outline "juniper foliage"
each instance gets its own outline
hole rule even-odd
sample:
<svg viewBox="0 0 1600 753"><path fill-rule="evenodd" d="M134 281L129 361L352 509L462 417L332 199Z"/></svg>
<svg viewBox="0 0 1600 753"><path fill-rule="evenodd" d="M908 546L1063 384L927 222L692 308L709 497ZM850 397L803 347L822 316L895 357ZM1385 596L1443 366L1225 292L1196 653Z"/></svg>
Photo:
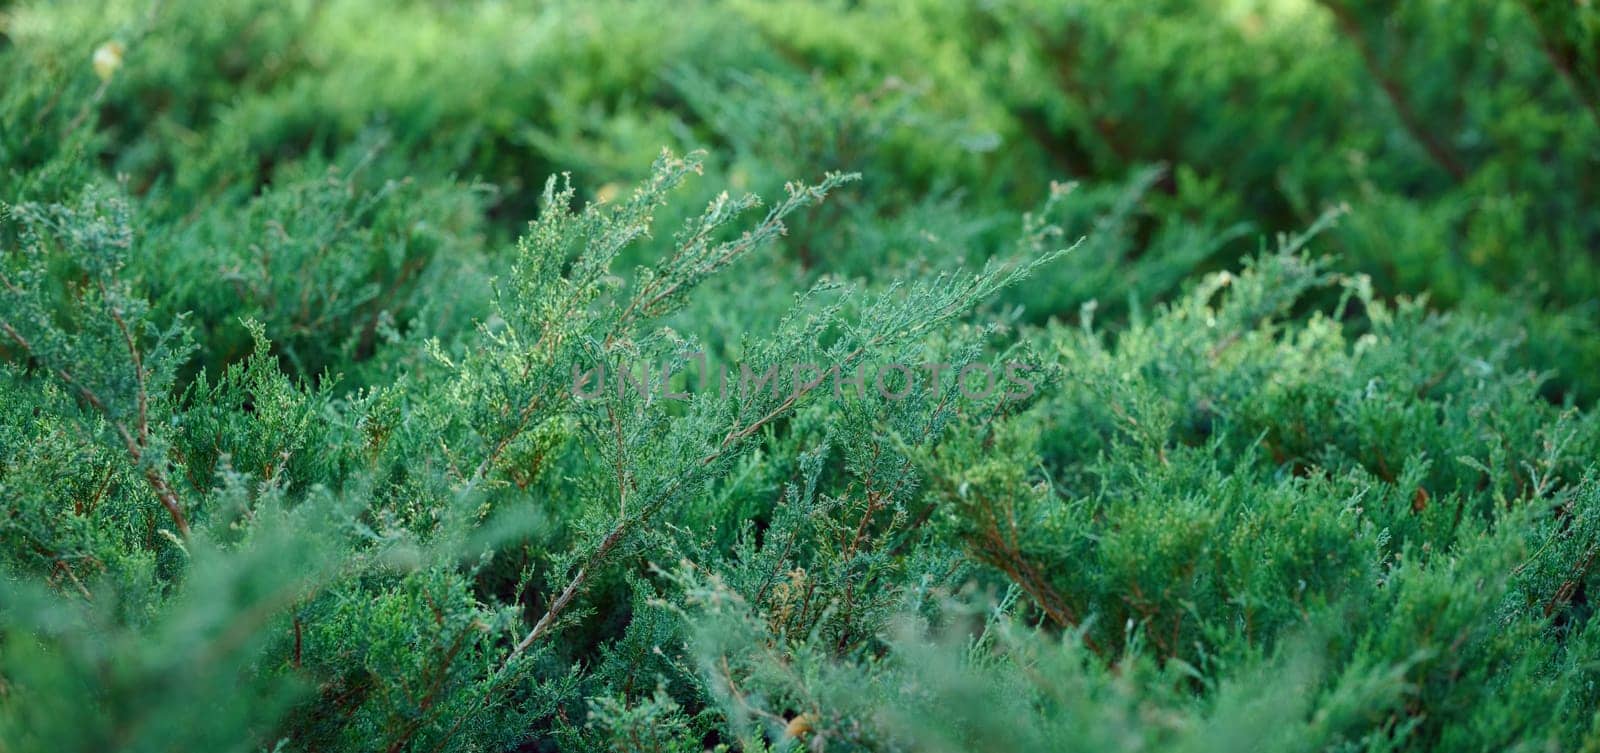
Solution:
<svg viewBox="0 0 1600 753"><path fill-rule="evenodd" d="M1595 144L1600 135L1595 8L1534 0L1190 0L686 4L197 0L50 3L0 1L0 750L446 751L1585 750L1600 748L1600 638L1591 630L1600 536Z"/></svg>

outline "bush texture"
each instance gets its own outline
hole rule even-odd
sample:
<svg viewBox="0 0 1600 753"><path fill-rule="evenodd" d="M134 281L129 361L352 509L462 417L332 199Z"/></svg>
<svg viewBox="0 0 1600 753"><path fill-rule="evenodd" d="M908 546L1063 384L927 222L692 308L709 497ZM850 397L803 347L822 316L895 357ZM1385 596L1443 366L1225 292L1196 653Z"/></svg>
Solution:
<svg viewBox="0 0 1600 753"><path fill-rule="evenodd" d="M1567 0L1067 0L659 1L0 0L0 751L1600 751L1600 628L1587 590L1600 571L1600 6ZM970 390L964 375L1016 371L1028 389ZM887 389L873 381L888 364L937 365ZM722 365L733 388L694 384Z"/></svg>

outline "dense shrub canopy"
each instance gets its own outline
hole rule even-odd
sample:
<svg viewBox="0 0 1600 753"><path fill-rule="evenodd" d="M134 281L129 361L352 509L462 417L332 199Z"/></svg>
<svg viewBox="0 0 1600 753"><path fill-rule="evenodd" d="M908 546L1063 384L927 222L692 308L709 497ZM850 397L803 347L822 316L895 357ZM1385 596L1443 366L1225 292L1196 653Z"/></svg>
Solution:
<svg viewBox="0 0 1600 753"><path fill-rule="evenodd" d="M1588 592L1600 566L1600 6L1566 0L864 0L860 2L0 0L0 751L465 751L1600 750L1600 630Z"/></svg>

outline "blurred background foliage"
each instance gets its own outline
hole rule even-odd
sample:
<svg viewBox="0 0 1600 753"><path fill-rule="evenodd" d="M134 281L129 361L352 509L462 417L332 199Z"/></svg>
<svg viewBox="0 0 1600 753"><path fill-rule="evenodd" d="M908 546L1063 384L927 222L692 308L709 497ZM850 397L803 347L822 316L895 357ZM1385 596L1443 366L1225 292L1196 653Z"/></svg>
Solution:
<svg viewBox="0 0 1600 753"><path fill-rule="evenodd" d="M865 181L807 224L765 282L789 290L820 274L884 278L912 264L970 262L992 255L1020 209L1036 205L1053 180L1079 181L1081 196L1061 219L1071 234L1102 225L1114 231L1018 294L1030 320L1071 319L1093 298L1104 322L1170 296L1187 273L1228 267L1270 233L1302 229L1332 205L1351 211L1327 239L1347 269L1371 275L1381 295L1428 293L1434 306L1511 312L1527 321L1527 363L1558 373L1547 389L1591 401L1600 391L1595 154L1600 147L1600 80L1594 55L1598 11L1579 1L1161 0L1157 2L688 2L669 13L649 3L211 2L17 4L4 10L6 105L0 164L16 199L50 200L76 189L88 175L121 176L171 239L158 263L249 276L249 265L211 240L266 204L290 202L308 190L346 192L354 218L324 217L342 236L305 243L341 243L330 285L349 289L330 311L303 311L297 327L331 327L342 341L361 316L383 307L405 322L407 298L438 256L464 264L513 238L532 215L543 176L570 170L585 197L603 197L635 179L660 147L711 149L709 184L768 193L787 179L828 169L861 171ZM220 323L271 300L271 291L241 280L243 295L207 302L207 290L163 290L174 308L212 310ZM110 42L122 49L117 69L102 81L88 62L95 46ZM241 356L237 331L206 351L211 369ZM384 219L383 203L426 208L428 221ZM312 375L333 361L309 352L294 364ZM360 301L364 284L394 291L395 301ZM293 248L264 253L287 269L299 264ZM357 356L371 356L370 335L360 336ZM319 186L328 171L343 187Z"/></svg>

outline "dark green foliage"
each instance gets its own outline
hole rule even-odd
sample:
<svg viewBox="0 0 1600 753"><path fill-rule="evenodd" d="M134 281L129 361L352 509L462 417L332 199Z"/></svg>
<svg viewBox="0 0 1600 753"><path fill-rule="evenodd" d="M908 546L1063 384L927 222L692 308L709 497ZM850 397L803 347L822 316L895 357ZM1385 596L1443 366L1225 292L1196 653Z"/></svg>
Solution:
<svg viewBox="0 0 1600 753"><path fill-rule="evenodd" d="M1592 598L1600 571L1600 213L1600 10L1566 0L1066 0L666 3L184 0L0 3L0 629L0 751L467 751L1600 750L1600 641Z"/></svg>

